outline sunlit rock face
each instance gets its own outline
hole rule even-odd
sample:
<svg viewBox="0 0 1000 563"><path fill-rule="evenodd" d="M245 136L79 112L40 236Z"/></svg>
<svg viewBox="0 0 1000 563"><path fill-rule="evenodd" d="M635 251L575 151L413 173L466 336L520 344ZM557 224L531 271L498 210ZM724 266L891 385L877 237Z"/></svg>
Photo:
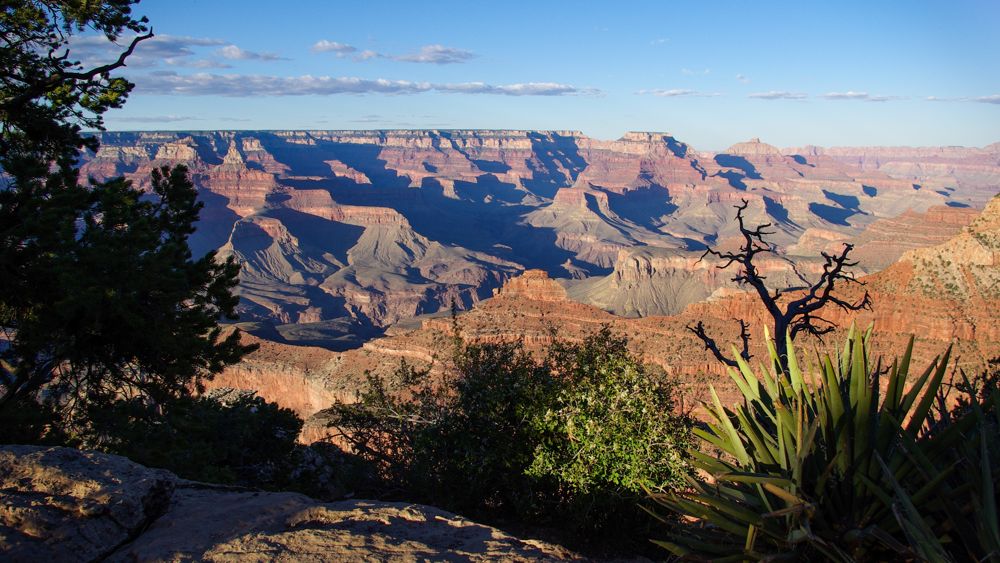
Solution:
<svg viewBox="0 0 1000 563"><path fill-rule="evenodd" d="M393 130L389 131L149 132L100 134L101 148L84 160L83 174L98 179L124 175L146 189L152 168L178 164L187 166L206 206L191 245L197 255L212 250L241 261L241 315L248 328L270 338L348 348L412 317L471 307L526 270L538 270L565 282L569 297L619 314L644 316L674 313L733 286L728 277L698 259L704 248L736 248L741 242L732 207L747 202L747 224L769 223L776 252L765 261L774 287L795 287L819 267L818 253L839 250L845 242L855 243L862 273L885 268L907 251L942 242L957 233L1000 186L999 145L982 148L779 148L755 138L718 153L700 152L666 132L631 132L614 141L592 139L577 131L483 130Z"/></svg>
<svg viewBox="0 0 1000 563"><path fill-rule="evenodd" d="M405 561L428 560L467 561L580 561L582 557L562 547L537 540L521 540L499 530L430 506L351 499L325 503L297 493L260 491L184 480L165 470L148 468L120 456L60 447L0 445L0 488L4 493L0 514L0 539L5 561L209 561L232 560L325 561Z"/></svg>
<svg viewBox="0 0 1000 563"><path fill-rule="evenodd" d="M573 289L563 295L543 272L533 270L507 282L494 296L455 318L429 318L416 327L365 343L365 348L336 355L342 369L328 379L349 385L360 378L351 365L378 373L389 373L401 359L440 370L442 366L440 353L457 326L466 341L523 341L528 349L542 354L555 338L576 341L606 325L617 334L628 336L631 351L679 378L690 399L707 398L706 374L724 396L735 392L724 375L725 366L716 361L687 327L701 320L723 346L736 342L738 327L734 319L747 320L752 330L751 351L757 359L765 357L764 329L773 323L758 297L742 289L723 286L674 315L633 318L612 315L599 308L571 300ZM885 355L886 362L901 354L909 338L915 336L914 359L921 368L952 345L954 365L972 374L984 369L986 360L1000 355L1000 195L974 219L947 240L936 245L906 252L899 261L882 271L858 278L861 284L839 284L836 295L847 301L858 302L867 290L872 300L872 309L853 313L829 305L820 315L838 327L822 341L804 335L796 342L805 358L838 343L852 323L860 327L874 326L874 356ZM669 269L672 257L657 265L658 257L626 256L632 268L619 267L620 283L630 283ZM774 275L783 266L778 262L761 263L762 271ZM791 291L780 303L802 296L801 292ZM818 280L818 272L811 272L811 279ZM690 265L673 266L682 271ZM694 276L709 275L707 270Z"/></svg>

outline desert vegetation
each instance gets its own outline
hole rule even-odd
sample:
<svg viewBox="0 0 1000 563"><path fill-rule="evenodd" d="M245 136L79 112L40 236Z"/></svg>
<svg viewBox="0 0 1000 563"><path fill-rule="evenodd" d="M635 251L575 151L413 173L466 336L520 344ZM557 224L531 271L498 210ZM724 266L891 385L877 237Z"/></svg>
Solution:
<svg viewBox="0 0 1000 563"><path fill-rule="evenodd" d="M729 373L743 394L744 405L724 405L716 399L706 408L711 418L707 428L696 430L704 446L691 452L693 465L700 471L682 492L652 495L668 513L691 516L695 524L672 528L669 541L657 542L675 555L692 559L875 561L896 560L939 561L996 560L1000 551L1000 531L997 526L996 465L1000 441L996 403L1000 396L995 368L969 380L963 373L947 384L949 353L920 371L911 371L912 341L901 357L885 364L868 356L871 333L853 329L841 353L820 355L813 360L797 356L789 337L788 372L780 372L776 348L770 345L771 368L752 369L745 361ZM721 455L706 455L709 448Z"/></svg>
<svg viewBox="0 0 1000 563"><path fill-rule="evenodd" d="M372 376L356 402L336 405L325 414L349 450L370 464L369 494L416 500L502 524L553 529L568 543L597 551L612 549L646 550L652 521L640 508L647 490L672 491L685 483L690 466L685 451L692 443L692 418L677 411L677 392L668 378L644 366L627 349L627 340L604 329L577 343L557 341L543 358L532 357L519 342L473 343L458 341L442 377L403 363L389 379Z"/></svg>
<svg viewBox="0 0 1000 563"><path fill-rule="evenodd" d="M768 355L756 371L750 364L748 324L740 319L740 344L732 346L733 357L726 357L700 324L689 327L728 369L743 404L724 405L710 382L711 401L704 405L708 425L693 431L703 443L689 452L694 470L683 490L650 494L669 514L689 517L695 524L672 527L668 541L653 540L677 556L690 559L875 561L894 560L949 561L994 560L1000 556L995 463L1000 454L996 403L1000 396L995 370L969 377L963 372L949 372L950 348L922 371L911 373L913 337L901 355L889 361L870 357L872 333L852 326L840 353L817 353L814 359L797 356L793 341L798 332L819 336L832 332L832 324L816 314L828 303L849 311L871 307L868 292L856 303L847 302L832 292L837 281L858 283L848 271L850 244L838 255L823 253L826 262L821 279L783 309L777 304L782 292L769 290L754 263L755 255L772 250L765 240L767 224L748 229L742 218L746 203L737 206L736 218L745 242L738 252L705 251L739 267L734 280L752 287L774 320L774 339L764 328Z"/></svg>
<svg viewBox="0 0 1000 563"><path fill-rule="evenodd" d="M487 253L502 244L469 237L470 249L427 239L398 209L339 204L321 189L304 190L265 209L281 166L259 154L253 169L259 204L247 205L237 227L296 242L260 255L237 245L195 256L192 241L203 205L186 166L154 166L141 178L84 178L81 155L96 151L104 113L123 105L134 85L114 74L152 33L148 22L131 14L136 0L69 1L15 0L0 10L0 119L0 443L56 445L114 453L194 480L278 491L298 490L326 500L358 496L432 504L517 531L547 535L592 555L646 555L694 560L1000 561L997 496L1000 456L1000 363L975 374L953 368L951 349L921 369L913 369L914 340L892 360L871 353L879 333L851 328L841 348L806 354L798 335L825 336L837 326L820 315L832 310L850 314L871 308L871 297L852 274L851 243L820 255L811 284L789 265L802 286L768 286L761 256L775 252L770 224L746 226L747 199L736 205L737 250L707 248L702 256L739 268L731 280L761 302L772 331L764 330L765 358L752 366L750 319L741 318L735 342L717 342L701 319L686 327L729 373L738 401L724 403L708 375L709 401L696 411L686 407L679 379L645 362L609 324L575 339L553 330L538 353L496 321L483 339L465 337L453 318L449 350L439 349L430 367L403 362L389 376L369 372L358 395L318 413L331 439L307 446L297 442L304 423L295 412L241 389L205 390L204 383L253 352L236 327L240 257L264 280L278 263L283 284L259 286L256 299L266 302L278 287L302 286L317 291L338 272L346 289L366 276L386 282L380 304L362 290L335 296L339 308L356 298L377 329L421 309L406 276L392 277L372 264L346 263L352 247L387 268L429 276L434 306L457 297L467 306L480 298L479 290L502 286L514 319L529 316L516 299L530 297L571 312L566 289L537 268L510 285L502 281L525 268ZM590 237L634 187L623 182L612 195L595 185L573 188L585 167L573 136L524 134L518 183L549 166L531 201L548 203L511 221L532 264L579 263L624 280L644 272L640 286L648 288L655 267L677 267L675 248L630 254L665 224L632 208L625 233L602 247ZM911 290L930 295L995 295L995 231L964 233L982 260L969 276L952 254L914 259L913 265L936 273L913 278ZM658 142L664 178L682 169L684 182L715 182L719 193L744 193L757 170L742 177L722 161L701 169L694 153L671 137L632 134L622 141L624 155ZM334 231L302 209L342 219L336 232L354 243L296 262L317 268L307 284L282 253L298 244L280 218L296 217L324 236ZM68 41L86 31L114 41L128 36L116 61L90 67L69 57ZM325 313L293 296L260 315L301 313L302 324ZM570 231L570 249L545 250L535 237L546 229ZM782 165L805 164L757 141L738 148L747 157L762 151ZM356 188L374 180L342 161L326 161ZM474 218L507 193L496 175ZM229 165L250 172L234 136L227 138ZM692 281L703 298L715 268ZM818 207L843 223L844 203ZM647 310L636 303L606 299L622 311ZM497 160L471 159L486 169L512 168ZM242 151L264 153L259 140L246 138ZM531 164L538 144L553 162ZM576 292L611 290L573 281ZM585 327L587 310L563 319ZM427 200L463 209L458 197ZM647 339L679 356L688 349ZM433 208L420 223L443 223ZM404 181L385 193L418 190ZM420 164L430 185L437 167ZM351 134L327 143L351 145ZM654 302L671 292L649 292Z"/></svg>

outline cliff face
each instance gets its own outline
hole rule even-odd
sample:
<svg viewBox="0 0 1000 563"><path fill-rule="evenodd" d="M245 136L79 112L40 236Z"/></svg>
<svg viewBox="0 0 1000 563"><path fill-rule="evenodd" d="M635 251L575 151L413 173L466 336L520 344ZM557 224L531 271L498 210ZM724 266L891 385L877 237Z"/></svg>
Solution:
<svg viewBox="0 0 1000 563"><path fill-rule="evenodd" d="M324 503L296 493L270 493L185 481L166 471L146 468L122 457L70 449L29 446L0 446L0 489L5 493L0 508L0 554L9 561L231 561L235 560L278 561L396 560L531 561L579 560L579 556L563 548L535 540L523 540L426 505L356 500Z"/></svg>
<svg viewBox="0 0 1000 563"><path fill-rule="evenodd" d="M595 140L575 131L398 130L394 131L145 132L100 134L102 147L83 164L83 174L99 178L122 174L145 187L152 167L186 164L206 206L192 244L197 254L216 249L241 261L242 317L291 336L294 323L322 323L338 343L346 337L375 334L414 316L474 305L524 269L539 269L554 277L586 280L569 288L575 298L628 314L671 314L727 285L724 278L693 265L704 246L731 247L740 242L731 207L746 199L748 223L772 223L773 242L788 251L777 259L774 284L794 284L793 270L810 271L810 257L843 241L869 242L870 253L859 253L864 271L878 270L906 250L939 241L951 231L910 230L910 215L947 207L960 211L982 206L1000 183L1000 168L995 149L821 149L781 150L755 139L718 154L700 153L668 133L631 132L614 141Z"/></svg>
<svg viewBox="0 0 1000 563"><path fill-rule="evenodd" d="M826 148L813 146L785 149L786 154L821 156L864 170L879 171L892 177L920 183L931 189L952 189L957 186L990 188L995 189L1000 182L1000 143L995 143L982 148L970 147L834 147ZM977 206L983 204L993 194L981 192L974 202Z"/></svg>
<svg viewBox="0 0 1000 563"><path fill-rule="evenodd" d="M910 252L886 270L860 279L865 285L839 285L836 294L849 302L859 300L865 290L871 293L872 311L850 312L827 306L820 315L837 325L837 330L822 342L802 335L797 342L801 354L839 342L852 322L863 328L873 323L876 332L875 355L899 356L911 334L916 338L914 361L921 367L952 344L957 365L971 374L983 368L986 360L1000 355L1000 196L979 217L945 243ZM726 397L735 392L721 366L686 327L701 320L722 346L737 340L736 318L750 321L753 353L758 359L764 356L763 329L772 322L757 298L737 288L722 287L676 315L629 318L612 315L594 306L571 300L573 288L566 292L542 271L530 271L505 283L492 297L456 318L462 337L468 341L521 340L529 350L543 353L555 334L561 339L578 340L606 325L629 338L632 352L678 377L690 400L706 398L706 376ZM345 390L361 384L364 371L387 374L397 367L399 359L440 370L447 364L447 352L454 325L450 318L426 318L418 328L394 331L392 335L368 341L362 349L340 353L324 352L337 367L316 376ZM654 269L665 270L652 259L640 268L655 289ZM784 262L761 263L762 270L780 272ZM701 275L731 276L731 272L711 268ZM808 278L815 280L819 272L810 272ZM317 428L312 437L322 436L321 429ZM784 299L796 299L794 291ZM704 285L695 279L690 286ZM678 271L688 271L685 264Z"/></svg>

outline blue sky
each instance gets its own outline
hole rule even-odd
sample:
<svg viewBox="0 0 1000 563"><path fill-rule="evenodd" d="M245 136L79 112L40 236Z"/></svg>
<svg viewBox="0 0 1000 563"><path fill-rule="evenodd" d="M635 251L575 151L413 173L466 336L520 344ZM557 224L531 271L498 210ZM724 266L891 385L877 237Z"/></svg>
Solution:
<svg viewBox="0 0 1000 563"><path fill-rule="evenodd" d="M158 39L140 47L125 74L138 85L126 106L106 115L108 129L287 129L466 128L575 129L597 138L614 139L629 130L668 131L699 149L715 150L754 136L777 145L982 145L1000 141L1000 7L996 0L765 2L589 2L585 1L395 2L144 0L136 10L148 16ZM106 56L97 40L83 40L76 44L76 55L90 61Z"/></svg>

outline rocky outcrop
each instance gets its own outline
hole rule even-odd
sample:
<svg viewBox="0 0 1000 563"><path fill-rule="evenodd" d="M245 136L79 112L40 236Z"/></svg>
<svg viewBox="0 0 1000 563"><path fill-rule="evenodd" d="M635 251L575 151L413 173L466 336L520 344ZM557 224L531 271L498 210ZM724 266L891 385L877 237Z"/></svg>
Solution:
<svg viewBox="0 0 1000 563"><path fill-rule="evenodd" d="M544 270L527 270L521 275L508 281L500 288L494 291L494 295L501 295L505 298L512 299L522 299L534 301L565 302L567 298L565 289L549 277Z"/></svg>
<svg viewBox="0 0 1000 563"><path fill-rule="evenodd" d="M743 156L775 156L780 157L784 155L778 147L764 143L758 138L752 138L750 141L734 144L724 151L725 154Z"/></svg>
<svg viewBox="0 0 1000 563"><path fill-rule="evenodd" d="M941 241L944 234L904 227L911 222L906 213L923 213L931 208L976 209L1000 186L1000 166L994 149L801 149L782 151L755 138L718 154L700 153L667 132L630 132L615 140L592 139L577 131L481 130L391 130L383 131L242 131L102 133L100 151L84 159L83 174L98 179L123 174L140 187L148 187L151 168L184 163L205 202L201 224L191 240L196 254L218 249L241 262L242 318L270 325L345 321L371 334L412 317L451 308L465 309L487 297L508 278L528 269L540 269L555 277L586 278L596 288L593 296L573 295L613 310L639 314L672 313L716 290L720 285L694 286L704 271L688 275L671 266L667 289L636 298L638 287L605 280L614 271L626 273L619 256L648 248L681 256L678 265L706 246L729 247L741 240L732 219L734 206L748 200L747 221L771 224L773 243L790 250L785 256L796 269L808 270L811 257L856 238L874 224L869 257L863 265L869 272L912 248ZM884 223L900 216L897 227Z"/></svg>
<svg viewBox="0 0 1000 563"><path fill-rule="evenodd" d="M852 255L866 269L870 271L882 270L900 259L906 252L943 243L955 236L967 225L980 214L976 209L941 206L935 206L922 213L910 210L897 217L881 219L873 223L862 233L851 241L856 247Z"/></svg>
<svg viewBox="0 0 1000 563"><path fill-rule="evenodd" d="M739 286L732 280L733 272L718 268L718 263L710 258L703 258L703 252L645 246L620 250L611 275L565 282L571 298L623 316L675 315L680 313L687 305L707 299L721 288L735 289ZM804 284L804 279L818 276L822 267L817 257L802 257L795 261L780 255L763 255L758 260L758 270L765 276L770 287L782 288Z"/></svg>
<svg viewBox="0 0 1000 563"><path fill-rule="evenodd" d="M397 366L400 358L438 370L444 367L439 354L445 350L456 325L465 341L521 340L529 350L543 353L554 339L578 340L608 324L616 333L627 335L632 352L679 378L690 399L706 398L706 381L711 381L724 395L735 392L724 375L725 367L714 360L687 327L701 321L722 346L737 340L736 318L750 322L753 354L760 359L765 353L762 333L771 320L758 298L738 288L724 286L675 315L628 318L612 315L594 306L565 299L542 272L534 272L508 282L495 296L453 320L440 318L426 319L418 329L403 331L368 342L363 350L341 353L339 377L358 372L349 366L360 365L375 373L387 373ZM964 230L942 245L910 252L901 261L882 272L860 278L865 285L838 285L837 295L847 301L859 301L864 291L870 291L873 307L871 311L847 312L829 306L820 313L839 328L823 341L800 336L798 346L805 354L837 342L852 323L865 327L873 323L876 334L874 355L899 356L911 334L916 338L914 357L916 365L924 365L951 345L957 366L972 374L982 369L986 359L1000 355L1000 196ZM624 267L619 284L650 280L649 288L657 287L672 260L687 260L683 257L628 255L634 266L626 276ZM818 271L807 272L808 279L817 280ZM766 267L780 272L781 262ZM714 271L720 277L731 275L730 271ZM799 294L793 292L784 299L795 299ZM573 297L575 287L571 285L567 296Z"/></svg>
<svg viewBox="0 0 1000 563"><path fill-rule="evenodd" d="M0 446L0 557L9 561L88 561L103 560L138 536L150 525L168 511L178 480L168 472L141 467L121 457L86 453L64 448L43 448L31 446Z"/></svg>
<svg viewBox="0 0 1000 563"><path fill-rule="evenodd" d="M60 448L0 445L0 558L9 561L239 561L415 561L419 560L524 561L580 560L565 548L534 540L522 540L429 506L357 500L323 503L299 494L260 492L186 481L166 471L146 468L118 456Z"/></svg>

